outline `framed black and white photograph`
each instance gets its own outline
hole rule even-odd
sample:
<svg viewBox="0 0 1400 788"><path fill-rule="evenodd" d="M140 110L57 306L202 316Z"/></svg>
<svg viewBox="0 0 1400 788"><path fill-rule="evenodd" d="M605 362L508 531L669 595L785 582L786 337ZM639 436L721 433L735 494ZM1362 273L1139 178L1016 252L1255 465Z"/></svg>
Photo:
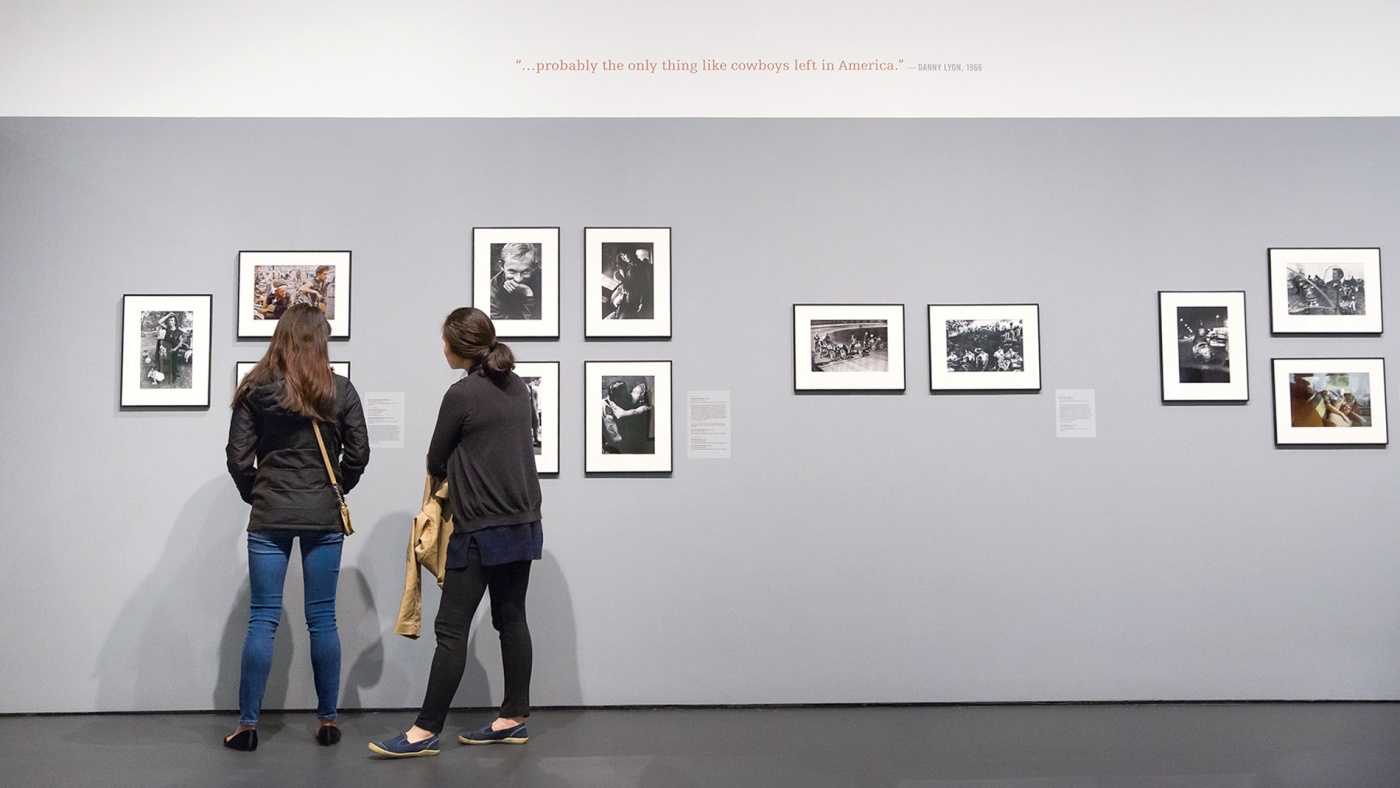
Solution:
<svg viewBox="0 0 1400 788"><path fill-rule="evenodd" d="M585 337L590 338L666 338L671 336L671 228L605 228L585 227Z"/></svg>
<svg viewBox="0 0 1400 788"><path fill-rule="evenodd" d="M585 361L585 473L668 473L672 471L672 386L670 361Z"/></svg>
<svg viewBox="0 0 1400 788"><path fill-rule="evenodd" d="M123 299L122 350L120 390L120 406L127 407L208 408L210 401L210 364L212 295L124 295Z"/></svg>
<svg viewBox="0 0 1400 788"><path fill-rule="evenodd" d="M257 362L253 361L242 361L236 362L235 373L235 386L240 385L245 377L253 368ZM330 365L332 372L350 379L350 374L351 366L350 362L345 362L331 361Z"/></svg>
<svg viewBox="0 0 1400 788"><path fill-rule="evenodd" d="M905 387L904 352L904 308L902 304L797 304L793 306L794 322L794 383L796 391L903 391Z"/></svg>
<svg viewBox="0 0 1400 788"><path fill-rule="evenodd" d="M294 304L308 304L323 310L331 327L331 338L348 338L350 334L351 278L351 251L240 251L239 256L238 335L239 339L271 337L282 314Z"/></svg>
<svg viewBox="0 0 1400 788"><path fill-rule="evenodd" d="M517 362L514 371L530 389L533 416L531 434L538 474L559 474L559 362Z"/></svg>
<svg viewBox="0 0 1400 788"><path fill-rule="evenodd" d="M1388 444L1384 363L1383 358L1275 358L1273 362L1273 382L1275 417L1275 441L1277 445L1337 445L1382 446Z"/></svg>
<svg viewBox="0 0 1400 788"><path fill-rule="evenodd" d="M1380 248L1270 248L1269 255L1271 325L1273 334L1382 334L1382 318Z"/></svg>
<svg viewBox="0 0 1400 788"><path fill-rule="evenodd" d="M1159 321L1162 398L1163 402L1210 401L1248 401L1247 346L1244 291L1159 291Z"/></svg>
<svg viewBox="0 0 1400 788"><path fill-rule="evenodd" d="M559 338L559 227L517 227L483 228L473 228L473 306L490 315L501 338Z"/></svg>
<svg viewBox="0 0 1400 788"><path fill-rule="evenodd" d="M946 391L1038 391L1041 387L1038 304L928 305L930 348L930 391Z"/></svg>

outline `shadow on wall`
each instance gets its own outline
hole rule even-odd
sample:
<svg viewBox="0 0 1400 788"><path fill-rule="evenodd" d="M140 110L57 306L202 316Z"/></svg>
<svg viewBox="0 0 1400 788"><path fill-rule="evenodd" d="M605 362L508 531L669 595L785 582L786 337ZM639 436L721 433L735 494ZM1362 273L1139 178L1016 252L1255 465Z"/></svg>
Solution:
<svg viewBox="0 0 1400 788"><path fill-rule="evenodd" d="M347 674L343 685L341 708L417 708L423 699L435 645L433 626L442 595L433 577L421 569L421 637L412 640L393 633L405 582L406 556L413 512L397 512L382 517L347 540L362 549L344 559L358 566L342 568L339 615ZM581 701L574 616L568 588L557 560L548 550L533 566L528 603L535 654L532 696L537 705L579 705ZM490 708L499 704L502 694L499 641L489 621L489 600L483 600L473 626L467 662L454 707ZM352 628L357 642L370 644L370 648L357 652L349 646ZM358 574L359 591L352 591L347 579Z"/></svg>
<svg viewBox="0 0 1400 788"><path fill-rule="evenodd" d="M532 566L527 602L527 609L534 654L530 702L535 706L576 706L582 704L577 651L577 635L571 597L560 563L553 553L547 550ZM453 703L454 707L493 708L500 704L504 692L498 634L490 623L489 598L481 603L471 634L467 670ZM546 523L546 544L548 540L548 527Z"/></svg>
<svg viewBox="0 0 1400 788"><path fill-rule="evenodd" d="M337 595L337 616L342 645L342 679L339 705L344 708L361 708L367 705L362 699L362 690L375 687L380 683L385 667L385 653L383 637L377 627L378 615L373 594L365 575L359 568L342 566Z"/></svg>
<svg viewBox="0 0 1400 788"><path fill-rule="evenodd" d="M531 576L531 588L527 599L535 657L532 687L532 702L546 706L575 706L583 704L578 661L578 640L572 600L562 566L554 553L546 549L541 560L535 563Z"/></svg>
<svg viewBox="0 0 1400 788"><path fill-rule="evenodd" d="M97 669L99 710L137 711L182 709L237 711L242 646L248 622L250 589L247 573L246 528L248 509L227 477L220 477L200 487L182 509L154 571L139 586L117 618L103 648ZM337 598L337 618L342 647L342 706L360 706L360 688L377 685L384 670L384 651L374 596L363 572L343 560ZM273 664L263 701L264 711L316 708L305 620L299 549L294 549L284 588L284 607L274 646ZM194 699L211 698L207 705Z"/></svg>
<svg viewBox="0 0 1400 788"><path fill-rule="evenodd" d="M191 698L208 697L210 686L217 686L215 705L222 708L237 708L237 666L241 654L242 634L233 639L219 631L219 622L241 616L245 628L249 593L244 536L248 511L228 477L221 476L199 487L181 510L153 572L141 582L114 621L97 664L97 708L102 711L192 709ZM291 643L279 644L269 694L284 693ZM225 676L231 651L232 667L231 689Z"/></svg>
<svg viewBox="0 0 1400 788"><path fill-rule="evenodd" d="M154 570L141 582L114 621L97 664L97 711L236 710L242 646L247 624L249 597L245 538L248 510L228 478L221 476L199 487L181 510ZM402 594L410 512L388 514L347 539L337 597L337 618L342 647L341 708L416 707L423 697L434 644L432 624L441 594L431 576L424 574L422 638L386 651L386 641L403 639L392 634ZM535 654L531 701L538 706L574 706L583 704L577 657L577 635L571 597L560 562L549 550L533 565L528 605ZM284 604L263 709L314 709L316 703L305 624L299 550L294 550L284 589ZM502 695L499 640L489 622L489 605L484 600L474 624L468 664L454 705L488 709L499 704Z"/></svg>
<svg viewBox="0 0 1400 788"><path fill-rule="evenodd" d="M415 678L403 665L393 662L386 652L386 644L392 639L401 639L392 634L403 588L405 552L413 513L401 511L382 516L371 526L357 528L356 534L348 537L338 594L337 616L342 638L342 688L340 706L345 709L396 707L407 706L422 700L407 701L411 691L421 693L423 688L415 685Z"/></svg>
<svg viewBox="0 0 1400 788"><path fill-rule="evenodd" d="M377 615L374 598L364 574L357 567L347 566L344 553L337 587L336 614L342 654L339 708L357 708L361 706L360 689L377 684L383 671L384 653L383 641L375 625ZM274 659L263 701L264 711L276 711L289 709L314 710L316 701L304 607L303 577L300 567L300 544L294 547L284 586L284 604L281 619L274 642ZM237 709L242 647L249 615L249 586L245 576L242 596L229 612L219 655L219 677L214 689L213 702L216 709ZM358 533L347 539L347 548Z"/></svg>
<svg viewBox="0 0 1400 788"><path fill-rule="evenodd" d="M239 691L241 668L241 652L248 625L250 597L250 583L245 577L240 592L228 612L222 636L219 642L217 679L214 685L211 709L237 714L240 708ZM284 631L288 618L288 605L291 595L285 594L278 634L274 640L273 661L263 697L263 710L271 711L285 707L294 649L293 639L286 636ZM292 573L289 567L288 575L289 581Z"/></svg>
<svg viewBox="0 0 1400 788"><path fill-rule="evenodd" d="M345 567L343 559L337 591L336 612L342 652L340 707L357 708L361 706L359 689L377 684L383 670L384 656L383 643L374 626L376 615L374 601L363 573L353 567ZM316 701L309 657L309 634L305 631L304 596L299 565L299 547L294 547L285 585L282 617L274 642L273 664L263 699L263 710L314 709ZM241 651L248 624L250 590L246 578L239 598L229 612L219 652L219 672L213 695L213 709L237 711L241 663ZM298 691L289 695L294 684Z"/></svg>

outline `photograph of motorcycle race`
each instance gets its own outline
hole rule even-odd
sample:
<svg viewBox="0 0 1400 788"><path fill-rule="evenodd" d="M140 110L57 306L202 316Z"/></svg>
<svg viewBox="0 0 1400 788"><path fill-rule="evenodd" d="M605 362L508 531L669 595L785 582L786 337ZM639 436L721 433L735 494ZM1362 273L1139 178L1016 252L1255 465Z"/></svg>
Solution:
<svg viewBox="0 0 1400 788"><path fill-rule="evenodd" d="M1366 297L1362 266L1358 264L1314 263L1298 263L1287 266L1287 292L1288 314L1293 315L1326 315L1345 316L1366 314Z"/></svg>
<svg viewBox="0 0 1400 788"><path fill-rule="evenodd" d="M945 320L947 372L1019 372L1025 370L1023 321L1009 319L989 320Z"/></svg>
<svg viewBox="0 0 1400 788"><path fill-rule="evenodd" d="M815 319L810 322L811 344L811 371L816 372L885 372L889 370L888 342L888 320L851 320L847 319L829 320Z"/></svg>
<svg viewBox="0 0 1400 788"><path fill-rule="evenodd" d="M1178 366L1179 383L1230 383L1229 337L1228 332L1228 308L1220 305L1206 306L1177 306Z"/></svg>

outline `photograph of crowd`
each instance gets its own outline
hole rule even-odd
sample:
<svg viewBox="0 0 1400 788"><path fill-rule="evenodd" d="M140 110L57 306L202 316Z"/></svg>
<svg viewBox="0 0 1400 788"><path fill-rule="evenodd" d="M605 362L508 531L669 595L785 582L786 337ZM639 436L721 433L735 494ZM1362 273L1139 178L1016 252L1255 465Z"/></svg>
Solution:
<svg viewBox="0 0 1400 788"><path fill-rule="evenodd" d="M616 375L602 375L602 452L606 454L654 454L656 450L655 420L653 408L654 376Z"/></svg>
<svg viewBox="0 0 1400 788"><path fill-rule="evenodd" d="M884 372L889 370L888 337L888 320L812 319L810 323L811 351L811 372Z"/></svg>
<svg viewBox="0 0 1400 788"><path fill-rule="evenodd" d="M254 265L253 270L253 290L252 307L254 320L277 320L294 304L302 303L314 306L324 311L328 320L335 320L336 294L336 274L334 265Z"/></svg>
<svg viewBox="0 0 1400 788"><path fill-rule="evenodd" d="M1229 337L1228 328L1229 316L1228 307L1219 305L1207 306L1181 306L1176 308L1177 322L1177 367L1179 383L1230 383Z"/></svg>
<svg viewBox="0 0 1400 788"><path fill-rule="evenodd" d="M1024 328L1021 320L1005 319L991 320L955 319L945 321L946 351L946 368L948 372L1019 372L1025 369L1024 346Z"/></svg>
<svg viewBox="0 0 1400 788"><path fill-rule="evenodd" d="M604 320L652 319L655 314L655 303L653 257L654 245L650 242L603 242L601 246L602 272L601 315Z"/></svg>
<svg viewBox="0 0 1400 788"><path fill-rule="evenodd" d="M1319 373L1300 372L1289 374L1289 395L1292 427L1368 427L1372 425L1370 377L1368 373Z"/></svg>
<svg viewBox="0 0 1400 788"><path fill-rule="evenodd" d="M1366 314L1366 293L1363 267L1359 264L1331 263L1295 263L1287 266L1287 306L1289 315L1311 315L1349 316Z"/></svg>
<svg viewBox="0 0 1400 788"><path fill-rule="evenodd" d="M193 311L150 311L142 310L140 314L140 338L141 346L140 389L192 389L194 384L192 371L194 351Z"/></svg>
<svg viewBox="0 0 1400 788"><path fill-rule="evenodd" d="M509 242L490 244L490 258L492 262L492 271L490 281L490 316L495 320L542 320L542 245L538 243Z"/></svg>
<svg viewBox="0 0 1400 788"><path fill-rule="evenodd" d="M928 309L930 391L1038 391L1041 387L1039 345L1039 304L929 304Z"/></svg>

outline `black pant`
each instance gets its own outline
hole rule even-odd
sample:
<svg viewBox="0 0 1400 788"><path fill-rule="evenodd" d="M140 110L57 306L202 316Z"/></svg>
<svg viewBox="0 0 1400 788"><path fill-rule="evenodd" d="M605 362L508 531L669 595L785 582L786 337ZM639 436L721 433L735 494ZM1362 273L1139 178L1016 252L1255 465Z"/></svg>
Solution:
<svg viewBox="0 0 1400 788"><path fill-rule="evenodd" d="M448 710L462 678L467 657L468 629L483 595L490 589L491 621L500 636L504 677L504 698L498 715L504 719L529 716L529 689L532 667L532 642L526 618L525 604L531 561L520 561L494 566L481 566L479 553L474 542L469 549L467 568L447 570L440 608L435 621L436 646L424 703L415 724L434 733L442 732Z"/></svg>

